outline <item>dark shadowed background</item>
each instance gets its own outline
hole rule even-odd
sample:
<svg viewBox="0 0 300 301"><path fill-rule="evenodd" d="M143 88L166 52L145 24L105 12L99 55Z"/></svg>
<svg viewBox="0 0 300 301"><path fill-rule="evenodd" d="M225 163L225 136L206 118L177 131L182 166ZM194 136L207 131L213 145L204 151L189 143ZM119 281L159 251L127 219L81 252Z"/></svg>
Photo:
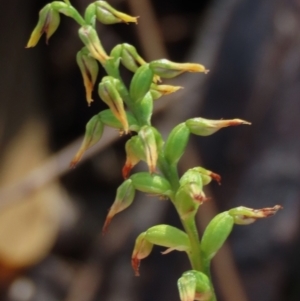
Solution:
<svg viewBox="0 0 300 301"><path fill-rule="evenodd" d="M174 252L163 256L159 247L141 264L141 277L135 277L130 265L130 258L136 236L152 225L164 223L180 226L175 210L165 201L140 194L130 208L115 217L107 234L102 236L101 229L108 210L114 199L116 189L122 181L121 170L125 160L124 149L125 137L119 138L116 131L106 131L103 138L74 170L69 169L69 163L79 147L87 120L106 107L95 94L93 106L87 107L81 76L75 61L76 52L82 47L77 35L78 26L74 21L63 16L60 27L46 46L43 37L35 49L24 49L28 39L37 21L38 11L48 2L37 0L0 2L0 251L0 277L1 301L121 301L179 300L176 281L189 266L184 254ZM118 43L126 42L134 45L147 61L164 57L180 62L187 61L202 63L210 70L210 74L188 74L167 82L184 86L184 90L160 100L152 123L162 131L164 138L175 125L189 118L198 116L214 119L235 117L251 121L253 125L225 129L208 138L192 137L186 156L181 160L181 172L196 165L201 165L222 175L222 186L212 183L206 193L212 198L199 210L198 221L201 230L217 212L241 205L258 208L280 204L285 208L275 216L248 226L236 226L227 244L215 259L213 274L219 301L300 301L300 252L299 225L300 177L300 102L300 2L296 0L209 0L203 1L181 0L110 0L110 4L123 11L140 17L138 26L121 24L98 27L102 43L108 51ZM82 12L90 2L86 0L73 0L72 4ZM129 82L131 74L124 72L125 82Z"/></svg>

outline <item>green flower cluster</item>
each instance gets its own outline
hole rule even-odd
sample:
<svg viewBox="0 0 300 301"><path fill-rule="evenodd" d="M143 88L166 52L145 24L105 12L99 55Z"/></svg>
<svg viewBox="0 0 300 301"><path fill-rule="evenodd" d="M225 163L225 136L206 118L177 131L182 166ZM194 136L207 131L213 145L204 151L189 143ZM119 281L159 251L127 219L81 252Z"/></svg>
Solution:
<svg viewBox="0 0 300 301"><path fill-rule="evenodd" d="M195 222L195 216L200 206L208 199L202 188L213 180L220 182L220 175L201 167L190 168L180 177L177 170L177 164L185 151L190 135L208 136L225 127L251 123L239 119L225 120L210 120L202 118L192 118L174 127L165 141L158 130L151 123L154 101L167 94L175 92L182 87L159 84L162 79L173 78L185 72L198 72L207 73L208 71L203 65L191 63L177 63L164 59L146 62L132 45L126 44L116 45L108 55L100 42L96 29L96 21L106 24L137 22L137 17L133 17L118 11L104 1L95 1L88 6L83 18L69 1L55 1L42 8L39 15L39 20L28 42L27 47L34 47L45 32L47 42L59 26L61 13L72 18L81 26L78 33L84 47L77 53L76 60L83 78L88 106L92 103L92 92L97 79L99 64L104 68L107 74L98 85L98 95L109 108L93 116L87 124L84 139L80 148L71 163L72 168L79 162L85 151L100 140L105 126L115 128L125 134L131 133L131 137L125 144L126 160L122 170L124 181L117 190L115 201L109 211L102 231L107 232L108 226L115 215L130 206L134 199L136 190L170 200L175 207L183 226L184 231L169 225L157 225L150 228L137 237L132 256L132 265L136 275L139 275L140 261L149 255L154 245L166 247L164 254L174 250L186 252L193 270L185 272L177 282L181 301L190 301L194 300L211 301L216 299L210 276L210 261L222 246L232 230L234 224L248 224L258 219L275 214L282 206L257 210L244 207L235 208L217 215L208 225L201 240L199 237ZM129 88L124 84L119 71L120 64L134 73ZM149 171L130 174L133 167L141 161L146 162Z"/></svg>

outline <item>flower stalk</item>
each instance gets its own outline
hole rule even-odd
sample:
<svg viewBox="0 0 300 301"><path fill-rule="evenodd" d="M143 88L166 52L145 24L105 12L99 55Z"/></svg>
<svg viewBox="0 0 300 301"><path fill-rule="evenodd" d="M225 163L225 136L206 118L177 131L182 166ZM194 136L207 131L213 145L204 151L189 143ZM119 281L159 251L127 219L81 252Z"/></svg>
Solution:
<svg viewBox="0 0 300 301"><path fill-rule="evenodd" d="M220 175L200 166L189 169L181 177L177 167L179 161L184 154L190 135L208 136L227 126L250 125L250 123L241 119L219 120L211 120L200 117L191 118L175 126L165 141L157 128L152 125L153 102L168 94L173 93L183 87L157 83L164 79L174 78L185 72L202 73L202 76L208 73L206 67L197 63L177 63L164 59L147 62L140 56L134 46L127 44L116 45L108 55L102 44L96 29L96 21L103 24L128 23L137 23L137 18L118 11L105 1L96 1L88 5L83 17L71 4L69 0L51 2L40 10L38 22L31 35L27 44L27 48L36 46L41 36L46 34L46 44L56 31L60 23L60 15L62 14L75 20L80 26L78 35L83 45L76 58L83 80L86 92L86 99L89 106L93 103L92 92L97 80L99 64L103 67L107 74L98 84L98 94L109 108L98 113L87 124L84 139L80 148L70 164L74 168L86 151L100 140L105 126L116 128L122 133L131 135L125 145L126 160L122 170L124 181L117 190L115 200L108 213L103 229L103 233L107 232L108 226L114 216L129 207L134 200L136 190L171 201L178 213L183 229L181 230L169 225L155 225L144 231L137 237L131 260L135 274L139 275L140 261L150 255L155 244L167 248L163 255L175 250L185 252L190 260L191 270L185 272L178 281L179 296L182 301L217 301L210 273L210 262L227 239L235 225L247 225L256 221L273 215L281 208L280 204L270 208L256 209L241 207L230 209L215 216L207 226L202 237L199 236L195 218L197 213L208 199L203 191L203 187L214 180L220 183L221 179ZM134 74L128 88L119 72L120 63ZM148 171L135 173L133 168L142 160L148 165Z"/></svg>

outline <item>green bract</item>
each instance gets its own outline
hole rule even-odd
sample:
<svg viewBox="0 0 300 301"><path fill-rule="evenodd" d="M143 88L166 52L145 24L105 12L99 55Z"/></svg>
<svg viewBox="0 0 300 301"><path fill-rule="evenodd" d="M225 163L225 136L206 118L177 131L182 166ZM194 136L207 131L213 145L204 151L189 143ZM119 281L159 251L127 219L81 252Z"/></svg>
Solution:
<svg viewBox="0 0 300 301"><path fill-rule="evenodd" d="M181 123L174 128L169 135L167 141L166 139L164 155L166 159L170 165L177 164L182 155L183 155L187 145L189 138L190 132L187 126L183 123Z"/></svg>
<svg viewBox="0 0 300 301"><path fill-rule="evenodd" d="M206 228L201 241L201 250L204 255L206 260L211 260L218 250L220 249L231 232L234 224L234 220L232 216L226 211L215 216Z"/></svg>

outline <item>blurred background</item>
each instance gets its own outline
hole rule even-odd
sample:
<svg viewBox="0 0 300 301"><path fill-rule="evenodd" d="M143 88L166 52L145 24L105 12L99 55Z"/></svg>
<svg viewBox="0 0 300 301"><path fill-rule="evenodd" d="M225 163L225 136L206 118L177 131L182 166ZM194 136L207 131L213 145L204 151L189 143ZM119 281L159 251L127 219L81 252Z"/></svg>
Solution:
<svg viewBox="0 0 300 301"><path fill-rule="evenodd" d="M116 189L122 181L121 170L125 160L124 145L127 137L119 137L118 132L107 130L100 142L87 153L75 170L69 170L69 163L80 145L87 120L106 107L95 94L93 106L87 107L81 75L75 61L75 54L81 47L75 22L63 16L59 28L46 46L43 37L35 49L24 49L28 39L37 21L39 10L48 2L39 0L0 2L0 280L1 301L121 301L179 300L176 282L183 272L190 268L184 254L176 252L163 256L157 246L150 256L141 263L141 277L135 277L130 264L130 258L136 236L154 224L167 223L180 227L177 215L168 202L140 194L130 208L115 217L107 234L102 237L101 230L106 214L114 199ZM300 0L208 0L204 1L182 0L109 0L110 4L122 11L140 17L138 26L121 24L98 27L102 43L109 52L118 43L126 42L134 45L147 61L164 57L181 62L189 61L203 63L210 71L209 75L197 74L184 75L167 83L181 85L186 88L172 96L164 97L158 102L153 124L159 128L165 137L174 126L188 118L200 116L213 119L228 118L241 118L252 122L252 126L225 129L207 138L193 137L180 164L181 172L196 165L201 165L222 175L222 186L212 183L206 193L212 199L202 206L197 219L201 230L216 213L241 205L258 208L280 204L285 208L275 216L246 227L236 226L229 240L214 260L213 273L219 301L300 301L300 241L299 237L300 159L299 119L300 71ZM91 1L73 0L72 4L82 12ZM124 79L128 84L131 74L124 72Z"/></svg>

